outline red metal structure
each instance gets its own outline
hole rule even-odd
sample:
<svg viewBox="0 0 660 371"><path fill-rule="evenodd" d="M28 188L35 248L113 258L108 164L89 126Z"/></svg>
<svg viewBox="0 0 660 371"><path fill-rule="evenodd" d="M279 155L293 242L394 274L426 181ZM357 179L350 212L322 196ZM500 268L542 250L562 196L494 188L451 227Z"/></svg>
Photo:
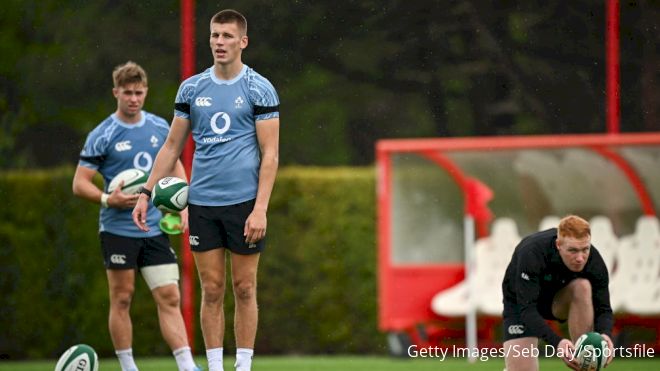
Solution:
<svg viewBox="0 0 660 371"><path fill-rule="evenodd" d="M607 132L614 134L620 132L620 67L619 28L620 11L619 0L607 0L606 5L606 102Z"/></svg>
<svg viewBox="0 0 660 371"><path fill-rule="evenodd" d="M182 237L182 277L181 281L182 287L182 312L188 336L190 346L194 351L195 325L195 312L194 308L195 296L194 284L195 280L194 265L192 254L189 247L189 234L187 230ZM195 4L194 0L181 0L181 15L180 19L181 23L181 58L180 75L182 81L195 73L195 33L194 29L195 18L194 14L195 10ZM187 173L188 179L190 179L194 149L193 139L189 137L182 156L182 161Z"/></svg>
<svg viewBox="0 0 660 371"><path fill-rule="evenodd" d="M452 334L462 338L463 334L448 327L462 322L439 317L431 309L430 304L434 295L464 280L466 261L442 261L421 258L416 261L396 261L394 250L401 249L406 253L410 246L396 246L394 233L404 234L408 231L396 232L400 226L394 223L406 223L412 214L395 214L404 196L412 199L421 189L405 189L408 179L432 171L449 180L435 190L432 177L420 177L420 183L438 199L462 197L463 215L471 217L477 226L474 239L488 234L488 226L492 216L511 216L521 224L536 228L538 220L523 220L530 215L566 215L571 208L552 205L541 211L530 210L526 201L539 195L533 191L530 198L520 195L528 186L542 181L541 177L529 180L529 174L522 174L515 167L521 155L541 155L568 166L570 162L565 152L571 152L588 160L586 167L573 166L585 176L575 184L570 184L571 192L587 196L597 194L587 210L593 213L609 215L619 223L619 229L627 232L634 223L633 219L641 215L655 215L660 203L660 176L656 176L655 160L660 154L660 133L638 133L634 134L605 134L558 136L526 136L471 138L381 140L376 145L378 214L378 272L379 326L382 331L393 333L406 333L417 343L426 341L417 329L422 326L427 334L440 331L444 340ZM597 177L597 182L616 184L612 191L596 190L583 180ZM484 327L492 326L492 320L490 324L479 326L481 345L493 343L493 332ZM548 168L532 168L536 173L553 172L550 181L563 170ZM439 241L432 249L451 249L447 241ZM547 194L549 199L565 197L564 190L559 189L557 194ZM619 321L624 324L637 317L627 316ZM500 167L489 166L496 163L498 156L502 158ZM462 228L460 218L456 218L453 225ZM600 165L606 165L607 175L601 173ZM450 194L447 183L458 189ZM648 322L643 319L637 322L657 325L657 321ZM437 206L421 202L422 207L432 208ZM440 229L444 226L434 224L426 227ZM503 176L497 172L511 171Z"/></svg>

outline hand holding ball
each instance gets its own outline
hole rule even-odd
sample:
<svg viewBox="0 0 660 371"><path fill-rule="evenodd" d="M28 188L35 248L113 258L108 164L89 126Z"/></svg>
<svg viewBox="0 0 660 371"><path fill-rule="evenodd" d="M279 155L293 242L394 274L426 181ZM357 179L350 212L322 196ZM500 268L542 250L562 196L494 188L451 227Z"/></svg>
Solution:
<svg viewBox="0 0 660 371"><path fill-rule="evenodd" d="M113 178L108 186L108 193L113 193L116 188L123 182L123 185L121 189L122 193L131 195L133 194L137 194L142 186L145 184L149 176L150 175L146 172L135 168L122 171Z"/></svg>
<svg viewBox="0 0 660 371"><path fill-rule="evenodd" d="M179 212L187 207L188 199L188 193L189 187L185 180L175 177L166 177L159 180L152 191L152 201L155 207L164 212Z"/></svg>
<svg viewBox="0 0 660 371"><path fill-rule="evenodd" d="M575 343L576 357L580 365L580 370L589 371L598 371L604 366L608 358L608 350L609 350L607 342L601 335L595 332L588 332L588 333L581 335Z"/></svg>

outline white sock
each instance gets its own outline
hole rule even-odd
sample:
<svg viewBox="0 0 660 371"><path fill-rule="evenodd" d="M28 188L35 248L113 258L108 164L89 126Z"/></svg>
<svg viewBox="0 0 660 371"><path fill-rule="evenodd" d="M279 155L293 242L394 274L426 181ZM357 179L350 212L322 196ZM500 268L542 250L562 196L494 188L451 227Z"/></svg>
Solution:
<svg viewBox="0 0 660 371"><path fill-rule="evenodd" d="M235 366L237 371L250 371L251 367L254 350L247 348L237 348L236 361Z"/></svg>
<svg viewBox="0 0 660 371"><path fill-rule="evenodd" d="M172 352L176 360L179 371L193 371L196 366L193 359L190 347L186 346L177 349Z"/></svg>
<svg viewBox="0 0 660 371"><path fill-rule="evenodd" d="M138 369L134 361L132 352L132 348L127 348L129 349L117 350L115 351L121 366L122 371L137 371Z"/></svg>
<svg viewBox="0 0 660 371"><path fill-rule="evenodd" d="M209 371L224 371L223 366L223 347L218 348L208 349L207 348L206 352L208 363Z"/></svg>

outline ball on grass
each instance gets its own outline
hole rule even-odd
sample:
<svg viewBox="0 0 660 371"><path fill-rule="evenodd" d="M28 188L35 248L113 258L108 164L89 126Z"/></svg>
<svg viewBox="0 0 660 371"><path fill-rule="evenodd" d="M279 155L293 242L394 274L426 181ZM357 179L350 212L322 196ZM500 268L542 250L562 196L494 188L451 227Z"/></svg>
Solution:
<svg viewBox="0 0 660 371"><path fill-rule="evenodd" d="M71 347L64 352L59 359L55 367L55 371L98 371L98 357L93 348L85 344L78 344Z"/></svg>

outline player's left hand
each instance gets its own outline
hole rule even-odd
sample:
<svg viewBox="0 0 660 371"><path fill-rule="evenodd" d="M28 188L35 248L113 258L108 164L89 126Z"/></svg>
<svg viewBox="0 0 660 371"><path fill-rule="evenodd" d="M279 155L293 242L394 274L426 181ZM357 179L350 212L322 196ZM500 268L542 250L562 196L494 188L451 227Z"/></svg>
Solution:
<svg viewBox="0 0 660 371"><path fill-rule="evenodd" d="M613 359L614 351L613 343L610 337L606 334L601 334L602 337L606 340L609 351L609 355L604 367L606 367L611 363Z"/></svg>
<svg viewBox="0 0 660 371"><path fill-rule="evenodd" d="M579 363L575 357L575 348L573 343L568 339L562 339L559 343L557 347L557 353L562 355L561 359L562 359L567 366L572 369L578 371L580 367Z"/></svg>
<svg viewBox="0 0 660 371"><path fill-rule="evenodd" d="M255 243L264 238L266 234L267 221L266 212L259 210L253 210L248 217L245 223L244 231L245 241L247 243Z"/></svg>

